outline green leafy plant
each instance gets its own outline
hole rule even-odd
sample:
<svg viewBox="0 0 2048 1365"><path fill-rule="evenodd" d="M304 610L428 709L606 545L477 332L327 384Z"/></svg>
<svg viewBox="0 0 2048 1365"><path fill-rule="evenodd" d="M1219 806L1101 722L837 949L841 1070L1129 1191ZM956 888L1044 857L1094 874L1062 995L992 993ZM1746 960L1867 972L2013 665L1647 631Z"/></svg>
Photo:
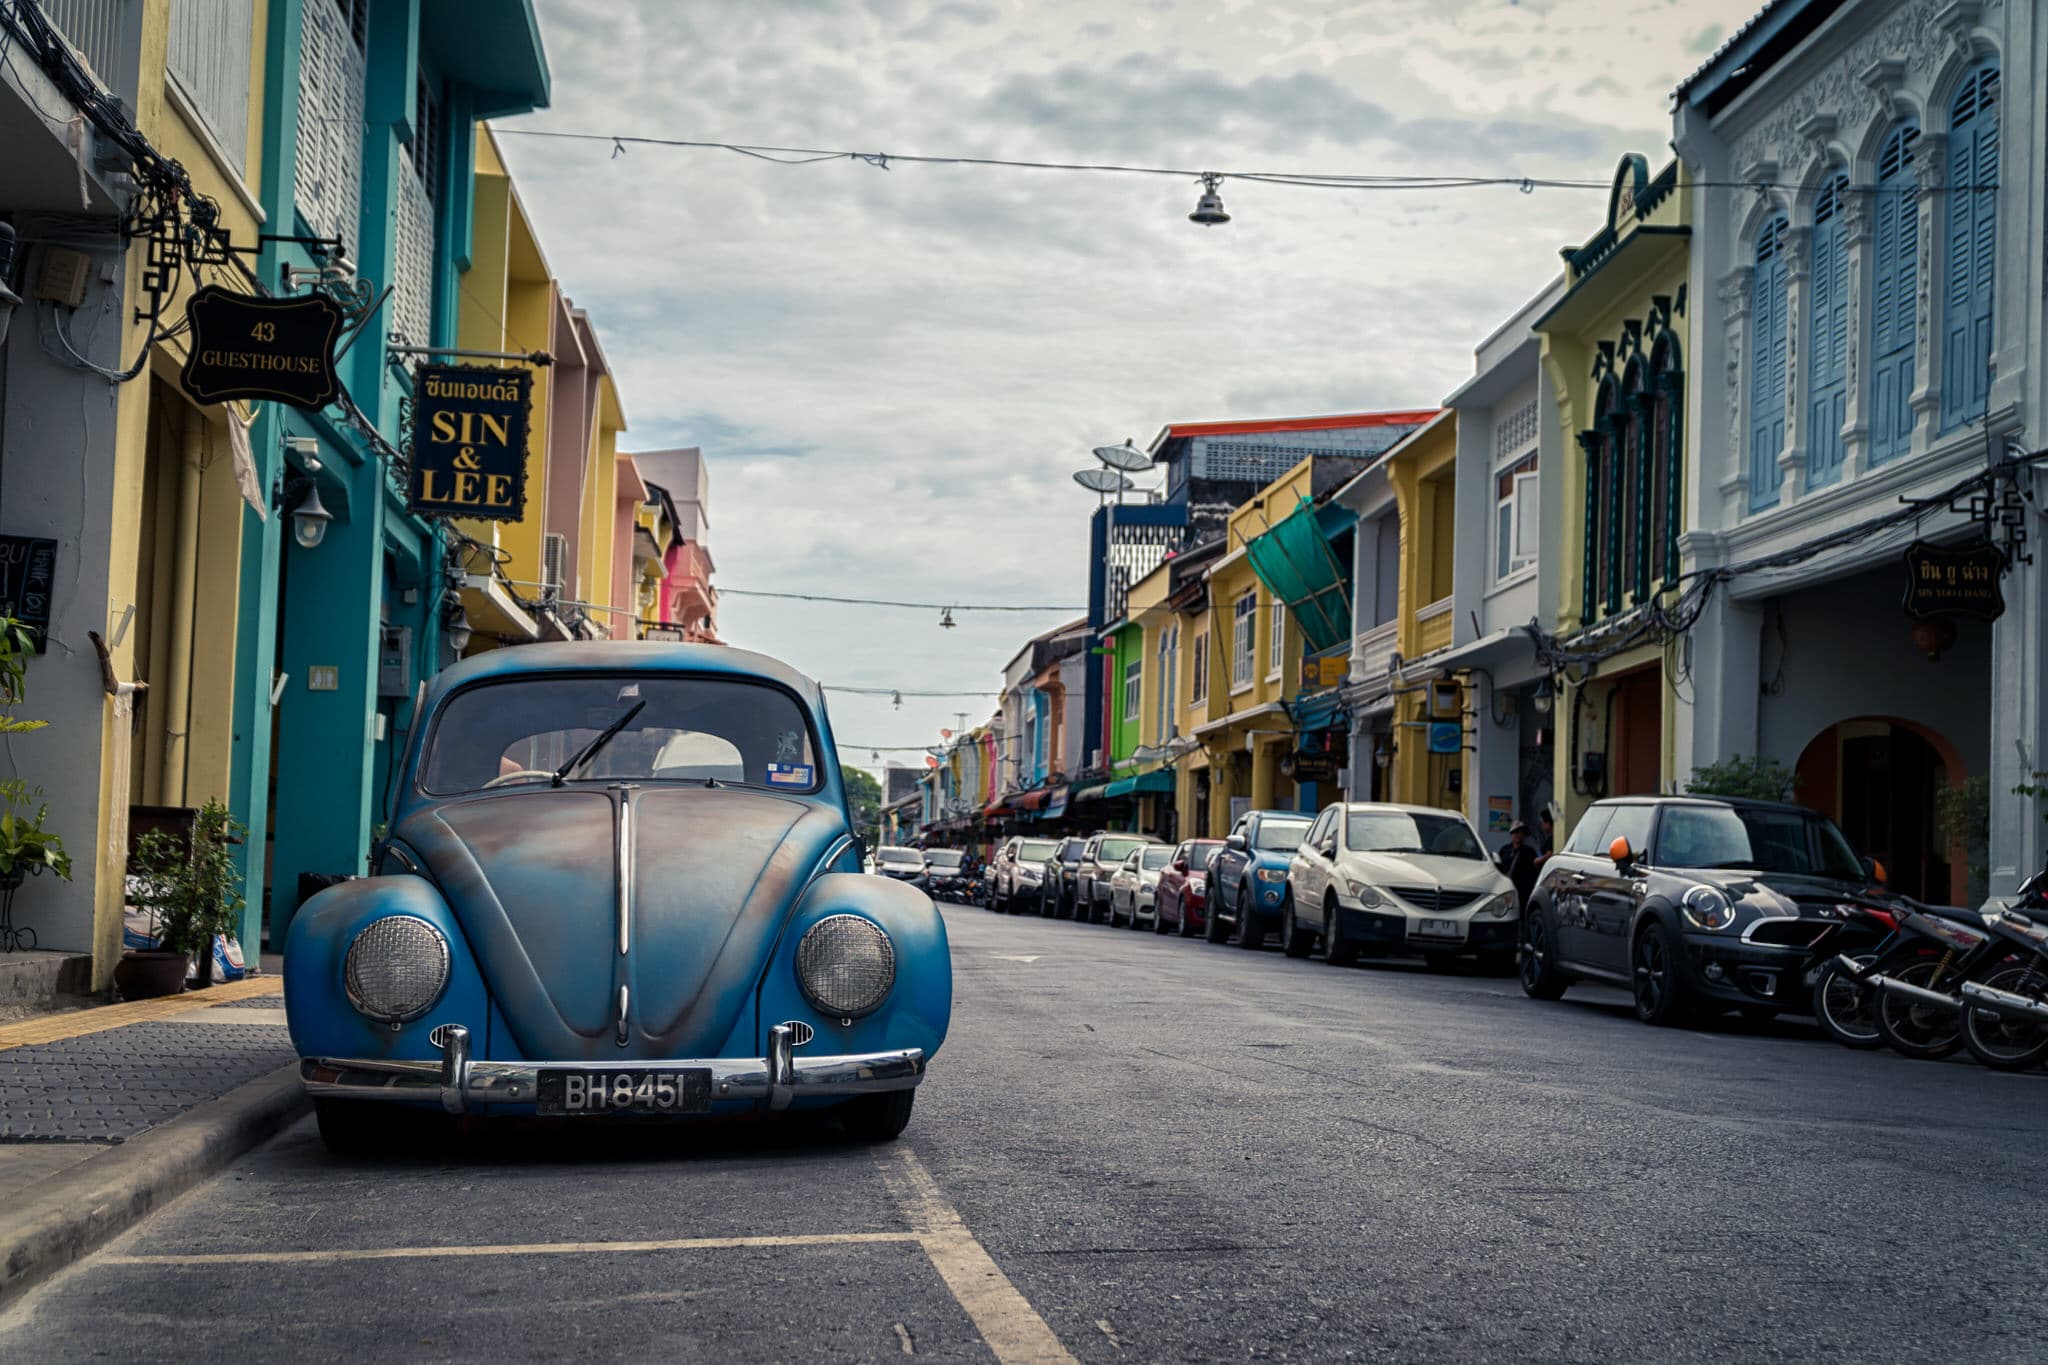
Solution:
<svg viewBox="0 0 2048 1365"><path fill-rule="evenodd" d="M155 916L162 949L185 954L211 953L214 936L234 931L245 903L232 846L246 831L220 802L210 799L197 813L189 838L155 830L142 835L131 864L135 888L130 901Z"/></svg>
<svg viewBox="0 0 2048 1365"><path fill-rule="evenodd" d="M1792 769L1773 759L1736 755L1719 762L1695 768L1685 788L1689 794L1733 797L1780 801L1791 799L1796 785L1796 776Z"/></svg>
<svg viewBox="0 0 2048 1365"><path fill-rule="evenodd" d="M0 876L12 877L19 872L35 872L46 868L61 880L70 880L71 862L60 835L42 828L48 810L40 788L31 789L24 780L0 781Z"/></svg>
<svg viewBox="0 0 2048 1365"><path fill-rule="evenodd" d="M2048 771L2035 770L2029 773L2029 781L2018 784L2011 789L2013 795L2035 800L2044 820L2048 820Z"/></svg>
<svg viewBox="0 0 2048 1365"><path fill-rule="evenodd" d="M34 636L28 627L14 618L0 616L0 707L6 708L0 715L0 734L25 733L45 728L47 721L18 719L11 713L26 700L25 684L28 661L34 656Z"/></svg>
<svg viewBox="0 0 2048 1365"><path fill-rule="evenodd" d="M1990 828L1990 789L1988 776L1980 775L1942 784L1935 792L1935 821L1943 853L1960 848L1965 856L1972 898L1989 873L1987 852Z"/></svg>

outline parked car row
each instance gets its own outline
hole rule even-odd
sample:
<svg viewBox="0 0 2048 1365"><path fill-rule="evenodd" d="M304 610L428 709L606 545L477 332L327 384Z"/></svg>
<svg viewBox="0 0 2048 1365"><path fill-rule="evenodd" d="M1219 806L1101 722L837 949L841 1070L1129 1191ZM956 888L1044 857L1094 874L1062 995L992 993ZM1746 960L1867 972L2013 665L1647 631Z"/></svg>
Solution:
<svg viewBox="0 0 2048 1365"><path fill-rule="evenodd" d="M1485 970L1517 973L1527 996L1548 1002L1585 983L1626 989L1642 1022L1670 1026L1725 1012L1760 1021L1784 1013L1811 1013L1829 1035L1851 1047L1889 1046L1911 1057L1941 1057L1965 1047L1994 1068L2032 1067L2048 1058L2048 871L2027 882L2013 908L1983 913L1923 905L1886 888L1882 866L1858 855L1828 817L1793 804L1719 796L1620 797L1593 804L1561 849L1545 858L1526 905L1460 812L1380 803L1336 803L1319 812L1248 811L1225 838L1166 842L1113 830L1054 841L1012 838L991 858L989 908L1169 933L1257 949L1276 934L1284 954L1348 966L1364 955L1413 952L1435 969L1470 956Z"/></svg>

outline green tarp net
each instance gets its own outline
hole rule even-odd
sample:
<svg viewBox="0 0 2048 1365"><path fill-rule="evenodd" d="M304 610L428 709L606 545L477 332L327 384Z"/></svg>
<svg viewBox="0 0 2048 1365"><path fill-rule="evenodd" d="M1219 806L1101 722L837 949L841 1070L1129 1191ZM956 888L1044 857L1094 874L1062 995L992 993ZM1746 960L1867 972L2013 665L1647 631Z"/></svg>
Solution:
<svg viewBox="0 0 2048 1365"><path fill-rule="evenodd" d="M1246 543L1247 558L1257 578L1286 605L1304 632L1310 653L1320 653L1347 641L1351 632L1351 605L1343 571L1324 536L1312 501L1300 497L1296 510Z"/></svg>

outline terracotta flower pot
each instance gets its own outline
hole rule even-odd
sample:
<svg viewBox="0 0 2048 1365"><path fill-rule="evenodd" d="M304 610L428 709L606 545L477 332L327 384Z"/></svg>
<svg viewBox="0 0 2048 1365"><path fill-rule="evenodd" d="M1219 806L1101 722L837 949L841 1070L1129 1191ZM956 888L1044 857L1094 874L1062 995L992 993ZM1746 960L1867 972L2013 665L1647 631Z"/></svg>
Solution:
<svg viewBox="0 0 2048 1365"><path fill-rule="evenodd" d="M182 992L191 967L191 960L183 953L155 950L125 952L115 969L114 980L123 998L131 1000L162 997Z"/></svg>

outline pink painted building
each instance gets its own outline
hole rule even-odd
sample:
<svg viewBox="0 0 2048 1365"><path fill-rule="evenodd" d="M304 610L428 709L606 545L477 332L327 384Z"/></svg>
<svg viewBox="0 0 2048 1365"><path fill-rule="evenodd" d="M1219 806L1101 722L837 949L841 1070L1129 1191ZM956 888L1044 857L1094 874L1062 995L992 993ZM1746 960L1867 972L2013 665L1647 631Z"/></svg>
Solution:
<svg viewBox="0 0 2048 1365"><path fill-rule="evenodd" d="M695 447L638 453L631 457L649 490L648 501L664 505L664 515L674 530L664 545L658 533L650 537L660 555L660 581L655 618L663 629L677 632L683 640L718 643L717 594L712 580L716 567L706 541L708 534L708 472L700 449Z"/></svg>

